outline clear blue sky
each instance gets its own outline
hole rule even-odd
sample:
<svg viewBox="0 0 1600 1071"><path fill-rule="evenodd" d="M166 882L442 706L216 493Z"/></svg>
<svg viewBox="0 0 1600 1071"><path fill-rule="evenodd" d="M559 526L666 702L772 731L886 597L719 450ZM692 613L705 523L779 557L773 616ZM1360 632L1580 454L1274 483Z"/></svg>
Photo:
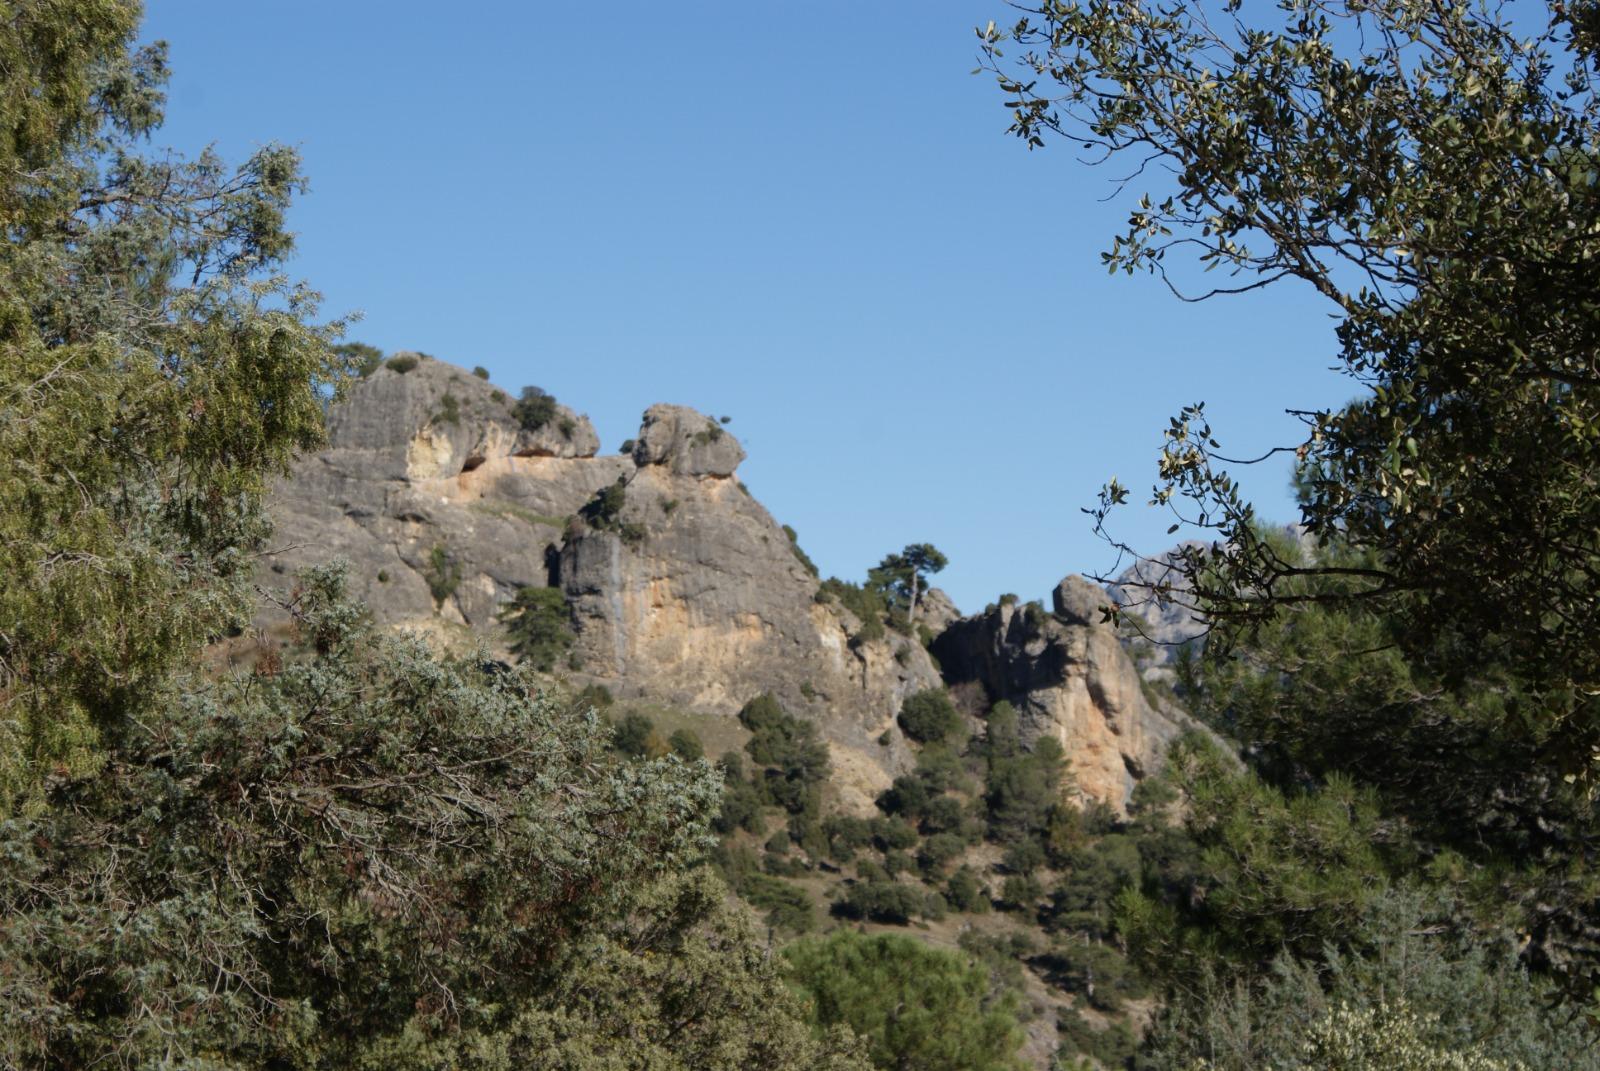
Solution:
<svg viewBox="0 0 1600 1071"><path fill-rule="evenodd" d="M1106 203L1113 172L1083 167L1063 145L1032 153L1004 133L1008 118L991 79L975 75L974 26L1007 15L999 0L903 3L384 3L349 0L252 4L150 0L146 33L169 41L174 75L164 143L189 151L213 141L231 160L270 140L299 146L313 186L291 216L301 240L293 271L326 293L328 313L364 312L352 338L488 368L503 387L537 383L592 418L608 452L632 435L646 406L668 400L727 415L750 455L740 475L827 572L851 578L907 542L933 541L952 561L937 581L969 612L1005 591L1044 597L1063 573L1109 569L1114 559L1080 511L1113 474L1142 494L1150 487L1165 419L1184 404L1205 399L1223 443L1235 457L1294 440L1298 425L1282 411L1341 402L1352 386L1328 372L1334 341L1324 305L1294 289L1184 306L1151 277L1108 277L1098 262L1130 199ZM1284 465L1253 469L1244 482L1267 517L1294 519ZM1170 544L1164 515L1129 510L1119 530L1151 552Z"/></svg>

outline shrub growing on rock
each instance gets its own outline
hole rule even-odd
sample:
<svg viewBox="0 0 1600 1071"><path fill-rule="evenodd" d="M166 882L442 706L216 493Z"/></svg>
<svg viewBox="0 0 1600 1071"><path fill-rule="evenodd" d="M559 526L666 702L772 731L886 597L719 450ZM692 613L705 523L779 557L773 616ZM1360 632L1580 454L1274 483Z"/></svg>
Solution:
<svg viewBox="0 0 1600 1071"><path fill-rule="evenodd" d="M898 716L898 722L909 737L923 743L942 741L954 735L962 728L963 720L943 688L929 688L907 697Z"/></svg>
<svg viewBox="0 0 1600 1071"><path fill-rule="evenodd" d="M543 427L556 417L558 410L555 398L537 386L527 386L522 389L519 399L513 406L513 414L524 431L533 432Z"/></svg>

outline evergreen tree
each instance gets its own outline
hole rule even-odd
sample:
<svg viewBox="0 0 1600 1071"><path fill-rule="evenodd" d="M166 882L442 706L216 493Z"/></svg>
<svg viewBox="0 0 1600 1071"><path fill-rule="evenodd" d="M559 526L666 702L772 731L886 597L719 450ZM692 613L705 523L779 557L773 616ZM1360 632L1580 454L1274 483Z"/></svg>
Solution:
<svg viewBox="0 0 1600 1071"><path fill-rule="evenodd" d="M335 329L315 325L316 295L276 274L293 247L283 216L303 181L295 152L267 145L234 170L208 151L193 160L140 150L162 118L165 46L133 47L141 7L117 0L18 3L0 25L0 223L8 237L0 257L0 703L0 815L29 805L46 773L91 771L100 760L100 749L206 640L244 621L250 606L249 554L265 533L260 496L293 454L320 442L322 403L346 363L328 347Z"/></svg>
<svg viewBox="0 0 1600 1071"><path fill-rule="evenodd" d="M541 672L549 672L575 640L568 610L561 589L548 587L522 587L499 612L498 619L507 629L511 652L520 661Z"/></svg>
<svg viewBox="0 0 1600 1071"><path fill-rule="evenodd" d="M993 994L987 971L957 955L899 935L866 936L842 930L826 938L802 940L784 951L792 980L802 993L809 1016L820 1028L844 1023L867 1040L874 1066L885 1069L916 1068L926 1071L1018 1071L1022 1066L1016 1052L1023 1038L1015 1018L1015 998L1008 993Z"/></svg>
<svg viewBox="0 0 1600 1071"><path fill-rule="evenodd" d="M868 586L889 596L894 606L903 608L908 622L914 624L921 591L926 585L927 577L942 570L948 563L947 557L930 544L908 544L901 552L886 556L877 567L869 572Z"/></svg>

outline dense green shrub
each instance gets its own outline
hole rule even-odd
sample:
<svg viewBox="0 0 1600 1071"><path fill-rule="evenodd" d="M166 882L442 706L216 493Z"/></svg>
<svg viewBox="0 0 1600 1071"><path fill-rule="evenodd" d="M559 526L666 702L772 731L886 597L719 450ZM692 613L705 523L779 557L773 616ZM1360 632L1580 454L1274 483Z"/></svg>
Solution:
<svg viewBox="0 0 1600 1071"><path fill-rule="evenodd" d="M924 782L914 774L904 774L895 778L890 787L879 794L875 802L877 807L886 814L902 816L914 821L924 813L930 801L930 794Z"/></svg>
<svg viewBox="0 0 1600 1071"><path fill-rule="evenodd" d="M388 369L402 375L412 371L418 366L419 360L417 356L410 354L402 354L389 359L385 364Z"/></svg>
<svg viewBox="0 0 1600 1071"><path fill-rule="evenodd" d="M957 858L965 851L966 845L960 837L950 833L938 833L927 838L923 841L918 857L918 865L930 879L937 877L949 862Z"/></svg>
<svg viewBox="0 0 1600 1071"><path fill-rule="evenodd" d="M918 837L915 827L900 818L879 817L871 819L869 823L874 844L880 851L885 852L908 849L916 845Z"/></svg>
<svg viewBox="0 0 1600 1071"><path fill-rule="evenodd" d="M842 930L826 938L802 940L784 951L792 980L801 990L817 1026L846 1025L869 1041L871 1058L876 1068L924 1071L1023 1071L1017 1052L1024 1038L1015 1016L1017 1000L1010 992L993 993L988 972L957 954L899 935L868 936Z"/></svg>
<svg viewBox="0 0 1600 1071"><path fill-rule="evenodd" d="M741 777L726 777L721 809L713 824L718 833L726 835L737 829L743 829L758 835L764 833L763 798L757 788Z"/></svg>
<svg viewBox="0 0 1600 1071"><path fill-rule="evenodd" d="M471 373L477 378L484 380L488 380L490 376L489 370L480 365L473 368Z"/></svg>
<svg viewBox="0 0 1600 1071"><path fill-rule="evenodd" d="M765 912L765 918L773 928L791 934L804 934L814 929L816 924L815 906L809 894L802 888L784 880L764 874L751 873L735 890L754 907Z"/></svg>
<svg viewBox="0 0 1600 1071"><path fill-rule="evenodd" d="M909 737L923 743L943 741L957 734L963 727L963 720L943 688L929 688L910 695L904 700L897 721Z"/></svg>
<svg viewBox="0 0 1600 1071"><path fill-rule="evenodd" d="M555 418L558 411L557 403L554 397L536 386L524 386L512 411L514 417L524 431L535 432L542 428Z"/></svg>
<svg viewBox="0 0 1600 1071"><path fill-rule="evenodd" d="M241 1066L366 1066L437 1061L458 1066L471 1053L521 1048L537 1023L569 1023L544 1041L560 1050L573 1044L578 1022L609 1045L660 1043L692 1060L695 1042L658 1033L645 1016L669 981L646 954L707 974L695 983L715 989L757 961L714 958L697 927L719 915L720 891L682 886L662 901L651 884L703 850L717 787L709 775L674 763L611 764L597 722L529 695L533 682L518 671L487 678L474 660L442 662L417 640L363 631L361 613L339 601L337 574L313 574L298 608L302 632L317 639L309 661L287 663L276 675L194 681L122 735L117 756L94 776L57 785L58 805L0 826L7 876L0 889L0 959L7 964L7 997L0 1004L0 1061L12 1066L159 1061L184 1052ZM581 993L622 992L607 977L627 975L634 1035ZM710 1002L697 1011L678 1006L700 1037L726 1029L728 1010ZM432 999L442 984L459 998L453 1009ZM722 918L722 943L738 926Z"/></svg>
<svg viewBox="0 0 1600 1071"><path fill-rule="evenodd" d="M956 833L962 829L966 818L962 804L958 799L948 796L939 796L930 800L921 817L921 827L925 833L931 834Z"/></svg>
<svg viewBox="0 0 1600 1071"><path fill-rule="evenodd" d="M830 847L828 835L818 815L812 811L790 815L787 828L793 842L814 861L824 859L830 855Z"/></svg>
<svg viewBox="0 0 1600 1071"><path fill-rule="evenodd" d="M846 815L834 815L825 819L822 824L829 843L829 856L839 862L849 862L857 851L870 845L872 841L871 825L868 820Z"/></svg>
<svg viewBox="0 0 1600 1071"><path fill-rule="evenodd" d="M1042 836L1048 828L1049 817L1061 796L1065 765L1062 746L1054 737L1044 736L1035 742L1032 752L990 757L986 779L986 797L991 835L1002 842Z"/></svg>
<svg viewBox="0 0 1600 1071"><path fill-rule="evenodd" d="M819 737L814 723L789 715L769 692L746 702L738 715L740 723L753 734L745 746L750 758L760 767L758 784L768 799L792 813L814 810L819 801L821 787L829 772L827 745Z"/></svg>
<svg viewBox="0 0 1600 1071"><path fill-rule="evenodd" d="M1320 962L1283 954L1248 985L1204 976L1159 1019L1148 1046L1149 1058L1159 1066L1189 1066L1207 1057L1219 1071L1239 1071L1263 1067L1374 1067L1365 1062L1321 1063L1329 1054L1325 1032L1330 1016L1350 1016L1348 1040L1366 1047L1390 1035L1378 1022L1359 1028L1359 1019L1383 1020L1404 1005L1420 1012L1407 1029L1421 1050L1467 1053L1477 1050L1527 1071L1593 1071L1600 1066L1600 1036L1592 1019L1575 1017L1555 1004L1556 989L1549 980L1530 973L1518 957L1519 937L1508 933L1486 939L1459 926L1463 911L1448 893L1392 890L1376 900L1350 936L1367 950L1360 954L1335 953ZM1391 1051L1389 1068L1459 1065L1396 1061Z"/></svg>
<svg viewBox="0 0 1600 1071"><path fill-rule="evenodd" d="M1005 910L1025 912L1031 915L1044 892L1041 884L1035 877L1019 874L1010 874L1003 880L999 899Z"/></svg>
<svg viewBox="0 0 1600 1071"><path fill-rule="evenodd" d="M656 732L653 721L646 715L636 712L628 712L616 723L612 736L612 746L621 753L633 758L656 757L667 752L668 748Z"/></svg>
<svg viewBox="0 0 1600 1071"><path fill-rule="evenodd" d="M625 522L620 518L627 501L627 477L621 475L615 482L603 488L579 510L577 516L582 518L589 526L598 530L614 532L627 544L636 545L645 539L646 532L642 525L635 522Z"/></svg>
<svg viewBox="0 0 1600 1071"><path fill-rule="evenodd" d="M835 913L848 918L903 925L921 913L925 902L924 894L918 886L893 881L887 874L883 880L857 881L849 886L834 906Z"/></svg>
<svg viewBox="0 0 1600 1071"><path fill-rule="evenodd" d="M946 895L949 902L956 910L971 913L987 913L991 908L991 903L987 892L977 873L969 866L963 865L952 874L946 885Z"/></svg>
<svg viewBox="0 0 1600 1071"><path fill-rule="evenodd" d="M704 747L699 737L692 729L680 728L671 733L667 741L668 745L673 752L686 761L698 760L704 756Z"/></svg>

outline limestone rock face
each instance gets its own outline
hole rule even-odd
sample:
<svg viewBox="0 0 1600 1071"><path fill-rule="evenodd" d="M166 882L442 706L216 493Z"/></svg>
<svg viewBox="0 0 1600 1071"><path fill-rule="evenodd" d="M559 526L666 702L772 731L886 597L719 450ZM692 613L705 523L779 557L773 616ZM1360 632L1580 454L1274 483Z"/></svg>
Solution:
<svg viewBox="0 0 1600 1071"><path fill-rule="evenodd" d="M347 400L331 408L328 415L329 446L341 462L362 466L351 471L364 476L418 481L456 475L492 459L516 456L593 457L599 441L588 419L559 404L552 419L536 430L523 430L513 413L513 397L452 364L402 353L418 362L405 374L384 366L352 385Z"/></svg>
<svg viewBox="0 0 1600 1071"><path fill-rule="evenodd" d="M862 811L910 757L896 731L881 745L906 694L939 684L938 674L920 643L892 633L875 643L851 644L857 622L841 608L816 602L817 580L800 561L782 527L731 477L744 454L735 438L700 413L679 406L657 406L648 411L632 457L639 466L627 481L623 507L611 528L574 525L559 555L558 580L575 615L578 672L624 696L639 695L706 712L733 715L751 697L770 690L793 712L813 715L833 747L835 779L851 808Z"/></svg>
<svg viewBox="0 0 1600 1071"><path fill-rule="evenodd" d="M918 601L917 624L928 628L934 636L940 634L951 624L961 618L960 611L945 592L938 588L931 588L921 593Z"/></svg>
<svg viewBox="0 0 1600 1071"><path fill-rule="evenodd" d="M1104 590L1079 575L1073 574L1064 578L1053 591L1052 602L1055 616L1066 624L1082 626L1095 626L1106 622L1106 612L1112 607L1112 600Z"/></svg>
<svg viewBox="0 0 1600 1071"><path fill-rule="evenodd" d="M576 638L565 677L574 684L603 683L620 697L640 697L710 715L733 716L750 697L771 690L791 712L814 719L831 746L838 801L848 810L871 811L871 801L912 758L893 721L905 696L941 682L922 644L892 632L878 641L851 643L859 623L841 606L816 602L817 580L800 562L784 529L732 477L745 452L732 434L704 414L679 406L653 406L646 414L631 456L594 456L598 441L588 420L562 407L545 426L530 434L518 426L509 396L463 370L422 359L409 373L378 369L329 411L329 448L300 462L272 496L277 533L265 565L283 575L338 555L352 561L352 588L383 623L427 632L450 644L505 650L497 613L521 586L559 586L567 601ZM609 516L584 519L583 508L621 480L622 506Z"/></svg>
<svg viewBox="0 0 1600 1071"><path fill-rule="evenodd" d="M1186 716L1171 706L1156 707L1146 698L1140 677L1114 629L1101 623L1099 608L1109 600L1104 591L1079 577L1067 577L1055 591L1056 615L1046 614L1039 606L1007 603L954 623L939 636L932 648L951 684L979 683L991 701L1008 700L1018 709L1025 744L1049 734L1062 744L1080 793L1124 810L1137 778L1158 771L1168 745L1190 724Z"/></svg>
<svg viewBox="0 0 1600 1071"><path fill-rule="evenodd" d="M745 457L742 447L716 420L683 406L657 404L646 410L632 456L639 467L666 466L674 475L730 477Z"/></svg>

